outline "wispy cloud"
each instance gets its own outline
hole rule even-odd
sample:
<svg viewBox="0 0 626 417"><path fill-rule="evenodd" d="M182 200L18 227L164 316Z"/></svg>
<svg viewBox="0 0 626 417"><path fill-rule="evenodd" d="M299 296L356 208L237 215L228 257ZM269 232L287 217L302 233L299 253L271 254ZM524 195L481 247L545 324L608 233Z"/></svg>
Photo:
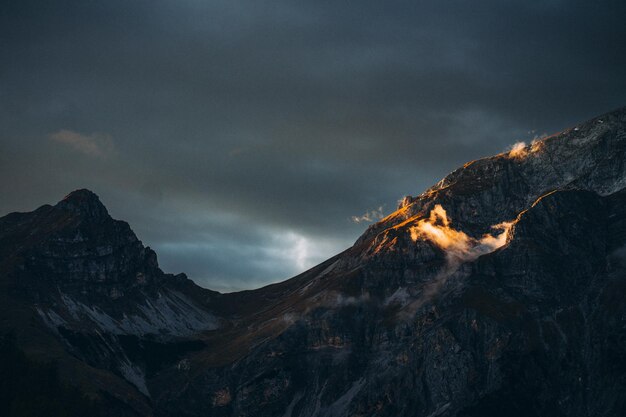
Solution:
<svg viewBox="0 0 626 417"><path fill-rule="evenodd" d="M381 206L376 209L369 211L365 212L362 216L352 216L351 219L354 223L369 222L376 222L384 217L383 210L383 206Z"/></svg>
<svg viewBox="0 0 626 417"><path fill-rule="evenodd" d="M49 137L52 141L66 145L77 151L87 155L98 157L103 157L108 155L114 150L112 139L110 135L99 133L94 133L87 135L73 131L64 129L50 135Z"/></svg>
<svg viewBox="0 0 626 417"><path fill-rule="evenodd" d="M483 255L493 252L506 244L511 229L515 221L499 223L491 227L497 234L486 233L480 238L473 238L462 231L453 228L444 208L438 204L432 209L428 218L419 220L417 224L409 229L412 241L428 240L445 252L446 262L444 266L430 282L425 285L419 298L410 304L403 314L406 317L412 317L418 309L426 302L432 299L445 284L450 277L457 272L463 263L474 261Z"/></svg>
<svg viewBox="0 0 626 417"><path fill-rule="evenodd" d="M528 153L527 144L523 141L521 141L514 144L509 148L508 153L509 158L521 158L525 157Z"/></svg>
<svg viewBox="0 0 626 417"><path fill-rule="evenodd" d="M447 261L455 267L451 268L455 270L461 263L474 261L480 256L491 252L503 246L507 241L510 230L514 223L512 222L505 222L492 226L492 229L498 232L495 236L489 233L484 235L478 239L474 238L459 230L454 229L451 225L451 221L448 217L446 211L441 205L437 204L430 212L429 218L420 220L417 225L409 229L413 241L424 240L428 240L446 252Z"/></svg>

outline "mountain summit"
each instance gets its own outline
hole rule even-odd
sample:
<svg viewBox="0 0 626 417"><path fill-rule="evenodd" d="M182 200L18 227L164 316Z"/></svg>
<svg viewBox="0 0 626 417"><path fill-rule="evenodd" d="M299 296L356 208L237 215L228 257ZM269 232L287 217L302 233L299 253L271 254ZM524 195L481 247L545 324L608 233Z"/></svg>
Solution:
<svg viewBox="0 0 626 417"><path fill-rule="evenodd" d="M81 189L73 192L64 197L62 201L58 203L58 207L66 209L87 217L95 219L98 218L105 218L109 217L108 212L105 207L100 201L99 197L91 191L86 189Z"/></svg>
<svg viewBox="0 0 626 417"><path fill-rule="evenodd" d="M0 219L1 329L15 332L18 345L31 357L58 362L62 377L96 400L103 415L306 417L329 416L449 417L544 416L626 416L626 233L626 109L621 109L530 144L520 144L500 155L469 162L420 195L404 198L398 210L367 229L351 248L293 279L252 291L223 294L199 288L183 275L165 274L159 269L154 251L143 246L126 223L112 219L95 194L83 189L72 193L55 206L44 206L30 213L12 213Z"/></svg>

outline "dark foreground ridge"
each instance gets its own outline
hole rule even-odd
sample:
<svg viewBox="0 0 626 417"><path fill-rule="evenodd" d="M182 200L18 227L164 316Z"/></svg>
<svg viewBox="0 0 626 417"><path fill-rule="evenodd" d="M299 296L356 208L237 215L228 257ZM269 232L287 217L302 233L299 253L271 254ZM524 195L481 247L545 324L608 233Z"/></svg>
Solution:
<svg viewBox="0 0 626 417"><path fill-rule="evenodd" d="M170 275L159 270L155 252L143 245L125 222L112 219L96 195L88 190L76 190L54 206L43 206L31 213L12 213L0 219L0 330L22 369L52 369L59 382L59 402L76 396L75 415L94 408L103 416L245 416L264 417L367 416L422 417L449 416L626 416L626 186L626 109L620 109L513 151L468 163L419 196L405 198L398 210L368 229L353 247L304 273L284 282L252 291L224 294L199 288L183 274ZM12 391L20 400L24 393Z"/></svg>

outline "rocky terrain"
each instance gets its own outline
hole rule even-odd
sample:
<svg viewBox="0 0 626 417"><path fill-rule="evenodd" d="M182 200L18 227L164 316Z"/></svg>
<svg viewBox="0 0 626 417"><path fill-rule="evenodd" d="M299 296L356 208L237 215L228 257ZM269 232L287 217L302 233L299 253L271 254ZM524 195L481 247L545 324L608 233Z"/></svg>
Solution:
<svg viewBox="0 0 626 417"><path fill-rule="evenodd" d="M369 228L351 248L291 280L252 291L222 294L198 287L183 275L164 274L158 267L155 252L143 246L126 223L112 219L96 195L86 189L73 192L55 206L44 206L30 213L12 213L0 219L0 330L14 332L18 346L30 357L57 363L61 377L101 405L103 415L306 417L325 416L626 416L626 247L626 109L621 109L528 145L519 145L509 152L465 164L419 196L404 198L398 210Z"/></svg>

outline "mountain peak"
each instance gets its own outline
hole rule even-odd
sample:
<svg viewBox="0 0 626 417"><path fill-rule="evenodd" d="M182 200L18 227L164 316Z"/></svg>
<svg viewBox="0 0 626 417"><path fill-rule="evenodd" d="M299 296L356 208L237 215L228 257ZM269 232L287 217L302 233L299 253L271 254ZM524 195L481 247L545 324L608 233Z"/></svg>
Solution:
<svg viewBox="0 0 626 417"><path fill-rule="evenodd" d="M370 227L353 247L292 279L255 290L224 294L204 291L183 276L164 274L158 267L155 253L141 244L126 222L111 219L97 196L89 190L75 190L52 209L48 205L36 212L6 216L0 225L0 330L18 327L25 347L36 352L49 349L89 392L102 393L103 407L113 407L115 415L158 416L253 415L258 417L328 415L343 417L359 414L386 417L446 416L485 417L513 415L623 416L626 393L624 360L626 303L626 261L622 250L626 244L626 112L621 109L520 148L522 152L507 152L465 164L426 192L403 200L398 210Z"/></svg>
<svg viewBox="0 0 626 417"><path fill-rule="evenodd" d="M99 197L95 193L88 189L84 188L82 189L78 189L71 192L62 199L65 200L82 200L86 199L99 200Z"/></svg>
<svg viewBox="0 0 626 417"><path fill-rule="evenodd" d="M442 206L459 227L475 239L491 232L492 225L511 221L541 196L555 190L587 190L606 196L626 188L626 167L624 156L626 152L626 106L581 123L555 134L500 154L469 162L450 173L436 184L417 196L408 196L402 199L396 211L369 227L356 242L360 244L374 238L375 246L389 232L401 227L413 227L415 222L428 217L430 212L438 205Z"/></svg>
<svg viewBox="0 0 626 417"><path fill-rule="evenodd" d="M101 202L98 196L88 189L79 189L70 193L61 200L57 205L57 207L71 211L77 214L91 218L108 218L109 216L107 209Z"/></svg>

